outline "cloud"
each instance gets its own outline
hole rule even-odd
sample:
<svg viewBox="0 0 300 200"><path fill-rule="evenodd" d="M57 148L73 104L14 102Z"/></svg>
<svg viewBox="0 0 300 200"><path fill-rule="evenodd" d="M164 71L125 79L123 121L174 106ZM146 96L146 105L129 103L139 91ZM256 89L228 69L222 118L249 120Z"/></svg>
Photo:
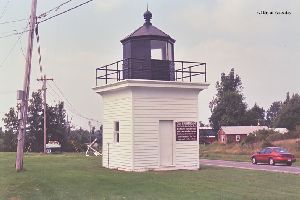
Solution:
<svg viewBox="0 0 300 200"><path fill-rule="evenodd" d="M111 11L116 9L122 6L124 2L125 1L119 0L99 0L101 1L96 1L96 5L98 10L103 11Z"/></svg>

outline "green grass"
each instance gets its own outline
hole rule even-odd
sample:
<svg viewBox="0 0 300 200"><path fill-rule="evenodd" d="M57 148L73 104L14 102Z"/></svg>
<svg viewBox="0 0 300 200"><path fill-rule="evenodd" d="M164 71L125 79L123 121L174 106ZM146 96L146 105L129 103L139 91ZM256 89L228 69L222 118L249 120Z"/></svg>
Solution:
<svg viewBox="0 0 300 200"><path fill-rule="evenodd" d="M299 199L300 193L299 187L300 183L300 175L287 174L225 168L203 167L197 171L144 172L144 173L125 172L106 169L101 167L101 158L97 157L86 157L82 154L59 154L53 155L27 154L24 161L25 171L16 174L14 167L15 157L15 153L0 153L0 200L41 200L45 199L62 200L73 199L71 200L100 199L131 199L135 200L160 199L203 199L207 200L212 199L244 200L251 199Z"/></svg>
<svg viewBox="0 0 300 200"><path fill-rule="evenodd" d="M244 155L238 154L236 155L223 153L207 152L206 153L202 153L200 156L200 158L216 160L227 160L231 161L248 162L246 161L250 162L250 155Z"/></svg>

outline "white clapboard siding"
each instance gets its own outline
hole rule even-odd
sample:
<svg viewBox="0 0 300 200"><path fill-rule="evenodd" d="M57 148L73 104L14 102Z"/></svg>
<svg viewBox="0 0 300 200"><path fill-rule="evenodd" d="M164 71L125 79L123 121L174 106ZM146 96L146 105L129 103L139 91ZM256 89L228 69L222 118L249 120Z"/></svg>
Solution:
<svg viewBox="0 0 300 200"><path fill-rule="evenodd" d="M103 141L103 166L106 167L130 171L140 171L160 169L165 170L160 164L159 120L172 120L174 123L174 132L173 139L174 143L173 154L173 164L176 169L197 169L199 166L199 141L176 141L175 128L175 123L181 121L198 121L198 95L200 91L207 88L209 84L203 83L191 83L168 81L146 80L123 80L123 81L94 88L96 92L102 95L104 104ZM114 143L114 121L120 121L120 143ZM107 143L110 143L109 148L109 160L108 157L108 147Z"/></svg>
<svg viewBox="0 0 300 200"><path fill-rule="evenodd" d="M134 146L134 169L137 170L145 169L149 168L156 169L160 168L159 145L159 120L173 120L174 122L179 121L198 121L198 92L184 89L156 88L133 88L133 102ZM189 169L189 168L193 169L198 168L199 156L199 146L197 141L176 142L175 137L175 126L174 129L174 136L175 148L174 165L178 168Z"/></svg>
<svg viewBox="0 0 300 200"><path fill-rule="evenodd" d="M103 134L103 166L106 167L119 169L126 170L132 170L133 163L132 162L133 158L132 157L133 154L132 149L133 142L132 144L132 94L130 90L123 90L116 93L103 94L104 111ZM114 122L119 120L119 143L114 143ZM109 156L108 153L108 144L109 142Z"/></svg>

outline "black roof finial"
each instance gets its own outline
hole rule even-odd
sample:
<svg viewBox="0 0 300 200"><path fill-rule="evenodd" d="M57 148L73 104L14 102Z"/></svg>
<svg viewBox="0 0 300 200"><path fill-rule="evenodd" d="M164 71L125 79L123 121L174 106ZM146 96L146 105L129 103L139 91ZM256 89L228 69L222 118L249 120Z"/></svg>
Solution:
<svg viewBox="0 0 300 200"><path fill-rule="evenodd" d="M147 4L147 10L144 14L145 23L143 24L148 25L152 25L151 21L152 17L152 13L148 10L148 2Z"/></svg>

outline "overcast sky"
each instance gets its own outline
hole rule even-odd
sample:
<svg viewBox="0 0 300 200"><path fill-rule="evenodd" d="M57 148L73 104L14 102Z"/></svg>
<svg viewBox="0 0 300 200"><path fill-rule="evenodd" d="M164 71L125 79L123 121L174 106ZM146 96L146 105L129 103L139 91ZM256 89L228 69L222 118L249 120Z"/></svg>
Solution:
<svg viewBox="0 0 300 200"><path fill-rule="evenodd" d="M56 84L63 93L63 97L53 83L49 83L48 90L48 103L53 104L66 98L72 106L66 105L68 114L73 124L87 128L88 120L78 116L75 112L87 117L102 121L102 106L101 97L92 90L95 85L95 68L122 59L122 47L120 40L138 28L144 23L143 14L146 9L147 1L153 16L152 23L175 39L175 60L199 61L207 63L208 82L211 84L208 89L199 94L199 120L206 122L211 115L208 104L216 93L215 84L220 78L221 73L228 73L232 67L241 78L247 103L250 108L256 103L267 110L273 101L285 99L286 92L299 93L300 83L300 69L299 65L300 53L300 0L169 0L95 0L90 3L53 19L43 23L39 27L43 70L49 78L54 78ZM1 38L15 30L19 31L26 27L26 21L15 23L1 23L13 20L28 18L30 12L31 0L0 0L0 119L12 107L16 105L16 90L23 88L23 81L25 61L23 53L26 49L28 35L25 33L18 42L19 36ZM31 92L40 88L42 84L35 80L40 77L38 62L37 46L35 41L33 53L31 81ZM38 0L37 11L38 15L68 0ZM52 15L79 4L87 0L74 0L48 15ZM286 12L290 14L275 14L275 12ZM258 14L266 10L269 14ZM0 126L4 125L1 120Z"/></svg>

